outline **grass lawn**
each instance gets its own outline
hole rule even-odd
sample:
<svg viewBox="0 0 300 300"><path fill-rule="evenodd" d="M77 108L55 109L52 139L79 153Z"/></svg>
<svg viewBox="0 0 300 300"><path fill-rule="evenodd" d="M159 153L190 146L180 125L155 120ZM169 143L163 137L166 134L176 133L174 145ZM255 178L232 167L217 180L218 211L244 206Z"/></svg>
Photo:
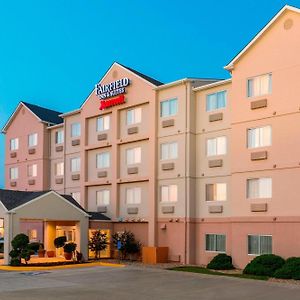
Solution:
<svg viewBox="0 0 300 300"><path fill-rule="evenodd" d="M232 277L248 279L264 280L268 280L270 278L266 276L251 275L243 274L231 274L225 273L218 271L211 270L203 267L185 266L181 266L183 267L177 267L171 268L168 270L179 271L188 272L206 274L210 275L223 276Z"/></svg>

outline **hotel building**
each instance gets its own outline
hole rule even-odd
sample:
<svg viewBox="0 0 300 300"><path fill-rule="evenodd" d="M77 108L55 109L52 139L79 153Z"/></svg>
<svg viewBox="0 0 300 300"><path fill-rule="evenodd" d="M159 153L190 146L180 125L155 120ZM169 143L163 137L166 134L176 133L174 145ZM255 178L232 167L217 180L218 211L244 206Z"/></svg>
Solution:
<svg viewBox="0 0 300 300"><path fill-rule="evenodd" d="M300 76L300 10L286 5L225 68L232 75L228 80L188 78L165 84L118 63L112 65L79 109L66 113L57 112L21 101L3 129L6 139L6 189L28 191L52 190L63 195L70 195L92 216L89 221L89 229L104 229L110 234L127 229L132 231L144 246L169 247L169 260L189 264L206 264L218 253L226 253L232 256L234 265L242 268L256 255L272 253L287 257L300 256L300 143L297 138L300 133L300 86L297 82ZM20 231L37 232L36 240L45 240L45 231L38 228L45 226L44 222L24 219L20 224ZM63 230L70 231L71 225L56 225L56 231ZM39 219L38 209L35 218Z"/></svg>

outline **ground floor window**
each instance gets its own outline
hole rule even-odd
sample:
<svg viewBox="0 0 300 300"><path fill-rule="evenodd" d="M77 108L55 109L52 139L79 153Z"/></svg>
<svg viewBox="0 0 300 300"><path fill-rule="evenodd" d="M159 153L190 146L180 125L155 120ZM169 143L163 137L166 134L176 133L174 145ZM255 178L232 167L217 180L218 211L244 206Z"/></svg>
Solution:
<svg viewBox="0 0 300 300"><path fill-rule="evenodd" d="M272 236L270 235L248 235L248 254L253 255L272 254Z"/></svg>
<svg viewBox="0 0 300 300"><path fill-rule="evenodd" d="M100 257L103 258L110 258L111 256L111 231L108 229L89 229L89 239L91 238L94 231L99 230L107 235L108 245L106 249L100 252ZM93 252L89 249L89 258L93 258L92 259L95 257L95 253Z"/></svg>
<svg viewBox="0 0 300 300"><path fill-rule="evenodd" d="M226 235L220 234L206 234L206 251L227 252L226 251Z"/></svg>
<svg viewBox="0 0 300 300"><path fill-rule="evenodd" d="M37 229L30 229L29 231L28 229L28 233L29 241L32 242L37 242Z"/></svg>

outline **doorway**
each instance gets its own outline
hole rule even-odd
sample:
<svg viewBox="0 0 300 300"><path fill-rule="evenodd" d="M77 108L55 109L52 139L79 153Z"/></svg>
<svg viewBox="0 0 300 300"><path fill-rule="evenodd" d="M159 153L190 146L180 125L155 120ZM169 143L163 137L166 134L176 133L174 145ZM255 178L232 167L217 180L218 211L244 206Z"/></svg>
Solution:
<svg viewBox="0 0 300 300"><path fill-rule="evenodd" d="M65 236L66 236L66 242L68 243L72 242L76 243L76 227L74 226L56 226L56 237ZM56 249L56 256L64 256L64 252L63 247L61 248Z"/></svg>

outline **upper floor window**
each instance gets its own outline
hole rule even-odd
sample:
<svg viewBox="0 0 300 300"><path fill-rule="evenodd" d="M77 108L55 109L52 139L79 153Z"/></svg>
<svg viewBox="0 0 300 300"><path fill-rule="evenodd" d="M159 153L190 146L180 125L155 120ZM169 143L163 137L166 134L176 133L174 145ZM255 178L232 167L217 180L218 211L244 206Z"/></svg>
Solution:
<svg viewBox="0 0 300 300"><path fill-rule="evenodd" d="M177 185L163 185L165 186L161 186L161 202L177 202L178 196L178 189Z"/></svg>
<svg viewBox="0 0 300 300"><path fill-rule="evenodd" d="M71 125L71 137L79 137L81 134L81 124L79 123L74 123L72 124Z"/></svg>
<svg viewBox="0 0 300 300"><path fill-rule="evenodd" d="M58 162L60 163L56 163L55 166L55 175L58 176L63 176L64 174L64 162Z"/></svg>
<svg viewBox="0 0 300 300"><path fill-rule="evenodd" d="M265 198L271 198L272 196L272 178L250 178L252 179L247 179L247 197L248 199Z"/></svg>
<svg viewBox="0 0 300 300"><path fill-rule="evenodd" d="M172 99L168 100L167 100L160 102L160 116L162 117L173 116L177 114L178 110L178 103L177 98Z"/></svg>
<svg viewBox="0 0 300 300"><path fill-rule="evenodd" d="M140 107L138 108L131 109L127 111L127 125L138 124L136 123L141 123L142 115L142 108Z"/></svg>
<svg viewBox="0 0 300 300"><path fill-rule="evenodd" d="M227 150L227 138L224 136L220 136L222 137L218 137L210 139L207 140L207 156L211 156L222 155L226 154Z"/></svg>
<svg viewBox="0 0 300 300"><path fill-rule="evenodd" d="M110 117L109 115L105 115L105 116L98 117L97 119L97 123L96 128L97 132L105 131L110 129Z"/></svg>
<svg viewBox="0 0 300 300"><path fill-rule="evenodd" d="M37 146L38 141L38 137L37 133L32 133L34 134L30 134L28 137L28 145L29 147L33 147Z"/></svg>
<svg viewBox="0 0 300 300"><path fill-rule="evenodd" d="M76 158L71 158L71 172L79 172L80 170L80 158L78 157Z"/></svg>
<svg viewBox="0 0 300 300"><path fill-rule="evenodd" d="M271 126L266 126L262 127L252 128L247 130L248 136L248 148L255 148L269 146L271 145L271 140L272 130Z"/></svg>
<svg viewBox="0 0 300 300"><path fill-rule="evenodd" d="M97 207L101 206L105 206L110 204L110 191L108 190L100 190L102 191L97 191L96 194L96 203Z"/></svg>
<svg viewBox="0 0 300 300"><path fill-rule="evenodd" d="M10 150L13 151L18 150L19 148L19 139L17 138L13 138L15 139L11 139L10 142Z"/></svg>
<svg viewBox="0 0 300 300"><path fill-rule="evenodd" d="M58 130L60 131L56 131L55 134L55 143L58 144L62 144L64 141L64 131L62 130Z"/></svg>
<svg viewBox="0 0 300 300"><path fill-rule="evenodd" d="M214 93L213 93L206 96L206 111L211 111L219 109L224 108L226 107L227 97L227 91L222 91Z"/></svg>
<svg viewBox="0 0 300 300"><path fill-rule="evenodd" d="M28 167L27 174L28 172L28 177L36 177L37 175L37 164L32 164L34 165L29 165Z"/></svg>
<svg viewBox="0 0 300 300"><path fill-rule="evenodd" d="M78 202L80 205L80 200L81 196L80 198L80 192L72 192L71 194L72 198Z"/></svg>
<svg viewBox="0 0 300 300"><path fill-rule="evenodd" d="M270 94L272 90L272 74L266 74L258 76L248 79L247 82L247 96L250 97L255 97Z"/></svg>
<svg viewBox="0 0 300 300"><path fill-rule="evenodd" d="M96 165L98 169L105 168L109 168L110 166L110 153L108 152L105 152L97 154L96 159Z"/></svg>
<svg viewBox="0 0 300 300"><path fill-rule="evenodd" d="M213 184L206 184L206 201L225 201L227 198L227 184L225 183L215 183Z"/></svg>
<svg viewBox="0 0 300 300"><path fill-rule="evenodd" d="M165 143L161 144L161 160L163 160L176 159L178 156L178 143L176 142L172 142L170 143Z"/></svg>
<svg viewBox="0 0 300 300"><path fill-rule="evenodd" d="M18 178L18 174L19 176L18 168L16 167L12 167L14 168L10 168L10 179L13 180L19 179Z"/></svg>
<svg viewBox="0 0 300 300"><path fill-rule="evenodd" d="M126 203L129 204L140 204L141 202L141 188L139 187L135 187L133 188L127 188L126 191Z"/></svg>
<svg viewBox="0 0 300 300"><path fill-rule="evenodd" d="M226 235L222 234L207 234L205 235L206 241L206 251L225 252L226 252Z"/></svg>
<svg viewBox="0 0 300 300"><path fill-rule="evenodd" d="M141 147L137 147L135 148L127 149L126 152L126 157L127 165L136 164L141 163Z"/></svg>
<svg viewBox="0 0 300 300"><path fill-rule="evenodd" d="M272 236L270 235L248 235L248 254L253 255L272 254Z"/></svg>

